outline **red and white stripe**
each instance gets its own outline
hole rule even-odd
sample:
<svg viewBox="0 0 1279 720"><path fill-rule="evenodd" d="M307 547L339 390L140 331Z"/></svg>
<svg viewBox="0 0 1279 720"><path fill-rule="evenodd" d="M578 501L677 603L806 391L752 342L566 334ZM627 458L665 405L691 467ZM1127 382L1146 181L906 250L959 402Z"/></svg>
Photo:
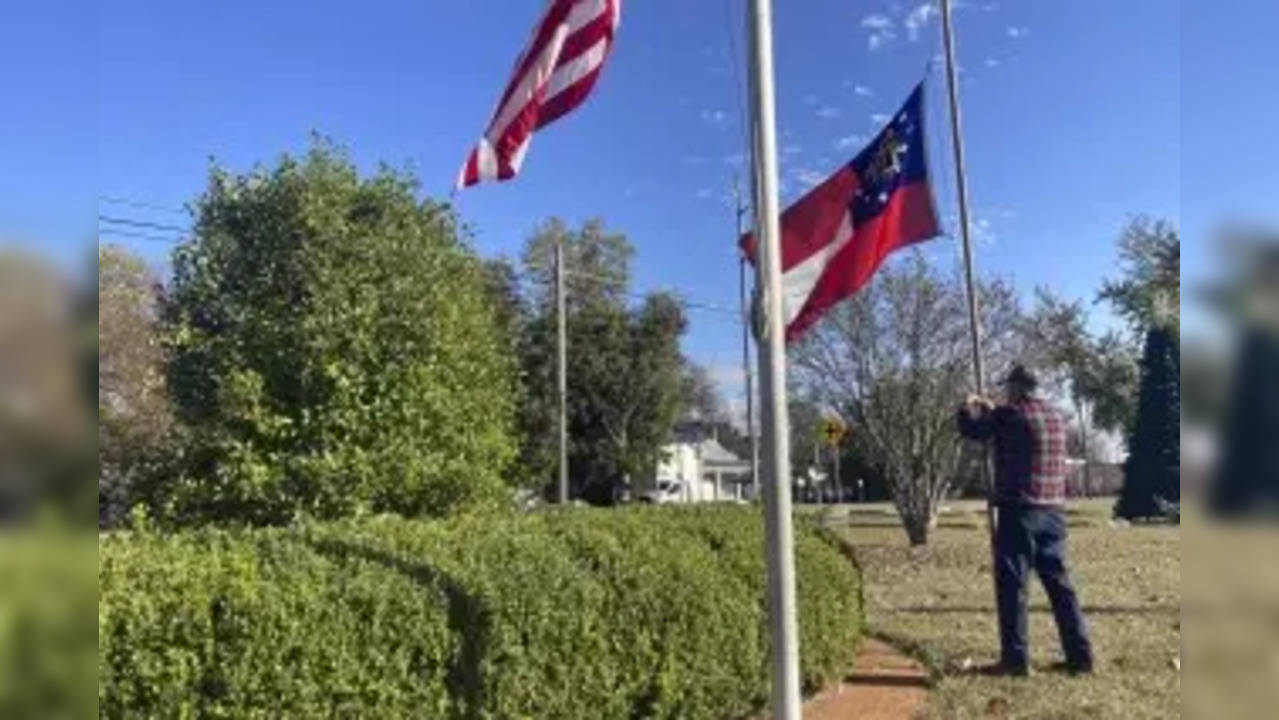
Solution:
<svg viewBox="0 0 1279 720"><path fill-rule="evenodd" d="M593 88L611 48L620 19L621 0L550 0L548 7L536 28L531 42L521 55L489 125L480 141L470 154L458 177L457 187L462 188L487 180L508 180L518 173L535 131L563 116L581 104Z"/></svg>

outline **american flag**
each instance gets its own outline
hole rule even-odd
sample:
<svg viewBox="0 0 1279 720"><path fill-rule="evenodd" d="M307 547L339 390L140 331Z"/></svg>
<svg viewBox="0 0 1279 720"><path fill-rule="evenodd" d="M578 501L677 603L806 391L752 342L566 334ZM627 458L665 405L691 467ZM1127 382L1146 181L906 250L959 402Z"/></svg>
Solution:
<svg viewBox="0 0 1279 720"><path fill-rule="evenodd" d="M464 164L457 180L457 187L462 188L487 180L508 180L518 173L535 131L563 116L581 104L592 90L610 50L620 21L621 0L550 0L528 46L521 55L485 133Z"/></svg>

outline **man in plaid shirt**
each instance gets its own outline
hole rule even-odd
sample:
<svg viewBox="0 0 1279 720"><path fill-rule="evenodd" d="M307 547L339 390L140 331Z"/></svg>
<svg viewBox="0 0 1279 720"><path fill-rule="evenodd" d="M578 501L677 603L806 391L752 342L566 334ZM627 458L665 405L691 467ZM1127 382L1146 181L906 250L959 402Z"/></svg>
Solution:
<svg viewBox="0 0 1279 720"><path fill-rule="evenodd" d="M985 398L971 397L958 414L960 433L971 440L993 441L996 464L995 502L997 507L996 554L997 600L1001 642L1001 660L995 671L1022 676L1030 674L1027 635L1027 583L1030 567L1036 571L1050 600L1066 659L1059 667L1071 673L1090 673L1093 668L1093 655L1087 629L1066 565L1065 481L1066 417L1035 394L1037 379L1025 368L1017 364L1004 382L1008 403L998 407Z"/></svg>

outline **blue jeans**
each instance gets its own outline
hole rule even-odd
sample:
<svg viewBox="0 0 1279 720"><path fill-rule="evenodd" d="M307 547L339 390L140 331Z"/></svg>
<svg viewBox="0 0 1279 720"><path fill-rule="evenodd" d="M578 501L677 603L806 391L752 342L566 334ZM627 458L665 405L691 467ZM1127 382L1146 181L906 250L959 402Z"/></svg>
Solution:
<svg viewBox="0 0 1279 720"><path fill-rule="evenodd" d="M1001 661L1010 667L1028 666L1027 585L1030 567L1034 568L1048 595L1067 662L1078 665L1091 665L1093 657L1091 644L1076 592L1071 583L1066 565L1066 524L1061 511L1003 504L999 509L996 542L997 599L1001 644Z"/></svg>

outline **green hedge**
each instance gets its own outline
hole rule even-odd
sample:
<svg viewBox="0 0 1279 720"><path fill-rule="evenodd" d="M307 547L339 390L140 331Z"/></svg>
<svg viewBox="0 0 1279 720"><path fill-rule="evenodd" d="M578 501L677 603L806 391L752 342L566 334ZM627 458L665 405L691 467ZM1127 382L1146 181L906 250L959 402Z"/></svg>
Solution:
<svg viewBox="0 0 1279 720"><path fill-rule="evenodd" d="M387 517L282 530L230 531L205 530L178 535L118 534L100 544L99 701L101 716L309 716L515 718L733 718L751 715L767 702L769 683L762 519L749 507L570 510L523 516L477 516L432 523ZM806 522L798 524L796 539L804 685L812 690L848 668L861 625L859 573L839 549Z"/></svg>
<svg viewBox="0 0 1279 720"><path fill-rule="evenodd" d="M92 608L97 599L92 580L98 550L93 535L47 523L33 527L0 529L0 718L90 718L96 707L91 681L97 675Z"/></svg>

